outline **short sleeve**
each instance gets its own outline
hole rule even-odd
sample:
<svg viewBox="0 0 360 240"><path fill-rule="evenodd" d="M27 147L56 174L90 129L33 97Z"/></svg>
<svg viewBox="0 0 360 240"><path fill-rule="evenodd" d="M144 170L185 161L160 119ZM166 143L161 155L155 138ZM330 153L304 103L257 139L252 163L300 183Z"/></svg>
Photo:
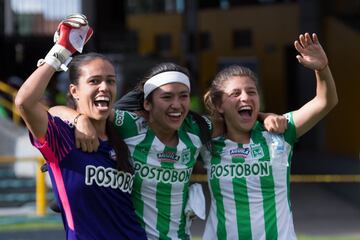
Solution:
<svg viewBox="0 0 360 240"><path fill-rule="evenodd" d="M288 126L286 132L285 130L284 136L285 140L293 145L297 140L296 133L296 129L293 118L293 112L291 112L284 114L284 115L288 122Z"/></svg>
<svg viewBox="0 0 360 240"><path fill-rule="evenodd" d="M32 145L39 149L44 156L47 161L54 161L54 159L62 159L69 153L71 149L75 148L74 131L70 126L59 118L55 117L48 113L48 126L45 138L40 141L34 137L30 132L29 134Z"/></svg>
<svg viewBox="0 0 360 240"><path fill-rule="evenodd" d="M116 110L115 112L114 125L116 130L120 136L124 139L131 137L136 136L145 132L146 132L147 128L147 123L144 118L140 116L133 112L124 111L120 110Z"/></svg>

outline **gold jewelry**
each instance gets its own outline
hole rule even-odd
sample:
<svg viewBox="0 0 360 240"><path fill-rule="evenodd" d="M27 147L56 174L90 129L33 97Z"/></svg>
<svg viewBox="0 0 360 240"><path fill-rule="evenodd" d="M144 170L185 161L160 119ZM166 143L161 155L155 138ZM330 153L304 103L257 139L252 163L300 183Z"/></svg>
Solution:
<svg viewBox="0 0 360 240"><path fill-rule="evenodd" d="M73 124L75 127L77 123L80 116L84 114L80 113L74 118L73 123Z"/></svg>

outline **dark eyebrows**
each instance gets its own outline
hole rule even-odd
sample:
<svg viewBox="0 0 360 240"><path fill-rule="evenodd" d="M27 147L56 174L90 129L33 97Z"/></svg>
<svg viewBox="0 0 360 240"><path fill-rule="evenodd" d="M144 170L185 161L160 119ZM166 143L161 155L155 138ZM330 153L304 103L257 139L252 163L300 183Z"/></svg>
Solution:
<svg viewBox="0 0 360 240"><path fill-rule="evenodd" d="M167 91L163 91L162 89L161 95L171 95L180 94L178 95L186 94L190 94L190 92L186 90L179 92Z"/></svg>
<svg viewBox="0 0 360 240"><path fill-rule="evenodd" d="M182 91L181 90L180 94L190 94L190 92L186 90Z"/></svg>
<svg viewBox="0 0 360 240"><path fill-rule="evenodd" d="M89 79L96 78L101 78L104 76L102 75L93 75L89 77ZM108 77L115 78L116 78L116 75L110 74L111 75L106 75L105 78L110 78Z"/></svg>

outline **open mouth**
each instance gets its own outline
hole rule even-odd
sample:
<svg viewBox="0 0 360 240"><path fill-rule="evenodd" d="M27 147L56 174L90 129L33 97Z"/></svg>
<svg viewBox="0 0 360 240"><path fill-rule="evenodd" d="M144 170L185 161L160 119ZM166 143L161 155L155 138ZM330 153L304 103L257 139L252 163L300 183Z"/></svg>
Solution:
<svg viewBox="0 0 360 240"><path fill-rule="evenodd" d="M251 106L243 106L239 108L238 113L239 113L241 117L245 117L248 118L252 116L253 110Z"/></svg>
<svg viewBox="0 0 360 240"><path fill-rule="evenodd" d="M110 104L110 98L108 97L99 97L95 99L94 103L97 108L101 110L107 110L109 108Z"/></svg>
<svg viewBox="0 0 360 240"><path fill-rule="evenodd" d="M181 116L181 112L171 112L173 113L169 113L167 114L171 117L175 117L176 118Z"/></svg>
<svg viewBox="0 0 360 240"><path fill-rule="evenodd" d="M180 121L182 115L181 112L170 112L172 113L168 113L167 115L171 121Z"/></svg>

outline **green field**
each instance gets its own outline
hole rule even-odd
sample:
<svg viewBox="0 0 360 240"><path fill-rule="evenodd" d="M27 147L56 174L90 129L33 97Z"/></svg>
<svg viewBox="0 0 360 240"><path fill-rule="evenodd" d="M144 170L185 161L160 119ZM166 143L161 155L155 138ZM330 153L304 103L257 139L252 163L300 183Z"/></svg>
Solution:
<svg viewBox="0 0 360 240"><path fill-rule="evenodd" d="M0 232L10 232L14 231L14 232L30 230L35 230L40 229L38 230L51 229L61 229L63 228L61 219L59 215L51 215L44 217L29 217L25 216L17 217L0 217ZM360 236L317 236L299 235L297 240L360 240ZM191 239L196 240L201 240L201 237L196 237L196 236Z"/></svg>

